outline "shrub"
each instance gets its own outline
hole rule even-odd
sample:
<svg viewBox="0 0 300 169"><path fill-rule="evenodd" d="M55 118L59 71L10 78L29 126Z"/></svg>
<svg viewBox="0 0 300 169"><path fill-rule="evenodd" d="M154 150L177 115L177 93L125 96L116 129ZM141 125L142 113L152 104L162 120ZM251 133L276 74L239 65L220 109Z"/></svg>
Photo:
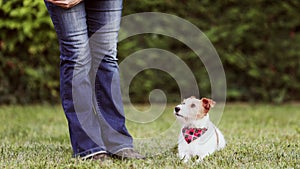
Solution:
<svg viewBox="0 0 300 169"><path fill-rule="evenodd" d="M139 12L154 11L174 14L191 22L203 31L208 37L216 48L223 63L227 80L227 95L229 100L281 102L291 100L300 100L300 95L295 94L300 92L300 65L299 52L300 32L299 14L300 2L295 0L280 1L266 0L241 1L235 0L224 1L172 0L165 1L161 0L154 1L146 0L132 2L124 1L123 15ZM45 101L59 101L59 55L57 38L43 1L37 0L0 0L0 103L29 103ZM140 35L122 41L119 45L119 57L121 62L127 56L138 50L152 47L159 48L172 52L182 58L189 66L196 76L201 95L210 96L210 83L205 69L202 63L195 59L199 59L187 46L176 40L168 37L148 35ZM177 85L168 74L155 70L148 70L139 74L132 82L130 93L133 102L148 102L148 92L159 87L165 91L170 101L179 101L179 90Z"/></svg>
<svg viewBox="0 0 300 169"><path fill-rule="evenodd" d="M45 8L44 2L39 0L34 1L30 0L13 0L5 1L1 0L0 3L1 7L0 12L0 27L1 31L0 36L0 46L1 50L0 55L0 103L28 103L44 101L52 101L58 99L58 90L59 86L58 79L58 67L59 59L57 42L55 33L50 19Z"/></svg>
<svg viewBox="0 0 300 169"><path fill-rule="evenodd" d="M300 61L298 44L300 43L300 23L298 19L299 13L300 2L295 0L283 1L262 0L246 1L240 1L236 0L224 1L220 0L214 1L203 0L205 1L192 0L148 1L145 0L134 3L126 3L124 12L128 14L136 12L151 11L157 11L169 13L176 15L188 20L194 24L205 33L212 42L218 52L223 64L225 70L227 81L227 100L260 101L281 102L289 100L300 100L300 95L294 95L300 92ZM201 94L208 95L210 91L209 81L203 79L205 73L198 63L191 61L197 57L187 57L192 56L190 51L187 51L185 46L174 42L174 40L168 40L163 43L160 40L159 44L165 44L164 48L173 51L181 51L181 57L185 60L190 60L189 65L196 73L199 84L201 90ZM145 46L151 46L152 42L148 44L146 40ZM160 45L155 46L160 48Z"/></svg>

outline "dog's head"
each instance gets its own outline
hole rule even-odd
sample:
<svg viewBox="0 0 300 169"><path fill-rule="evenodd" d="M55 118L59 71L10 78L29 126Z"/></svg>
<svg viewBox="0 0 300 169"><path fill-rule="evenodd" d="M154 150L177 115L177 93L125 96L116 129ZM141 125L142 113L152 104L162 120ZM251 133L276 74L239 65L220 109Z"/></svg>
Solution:
<svg viewBox="0 0 300 169"><path fill-rule="evenodd" d="M174 113L179 120L184 123L193 122L191 121L199 120L205 117L210 109L212 107L216 104L215 103L213 100L205 98L203 98L200 100L192 96L193 97L187 98L189 99L184 99L182 103L181 104L176 106L174 110Z"/></svg>

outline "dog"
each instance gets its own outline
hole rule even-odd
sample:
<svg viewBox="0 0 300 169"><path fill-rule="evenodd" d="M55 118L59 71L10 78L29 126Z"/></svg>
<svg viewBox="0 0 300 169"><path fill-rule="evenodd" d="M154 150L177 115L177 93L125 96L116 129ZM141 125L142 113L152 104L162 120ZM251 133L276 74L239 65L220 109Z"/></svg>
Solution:
<svg viewBox="0 0 300 169"><path fill-rule="evenodd" d="M192 96L192 97L183 100L182 104L175 106L174 113L179 122L183 125L180 132L178 142L178 154L180 159L187 163L190 159L198 156L197 162L201 161L207 156L218 150L220 150L224 148L226 144L223 134L221 132L210 120L208 112L216 103L212 100L207 98L203 98L200 100Z"/></svg>

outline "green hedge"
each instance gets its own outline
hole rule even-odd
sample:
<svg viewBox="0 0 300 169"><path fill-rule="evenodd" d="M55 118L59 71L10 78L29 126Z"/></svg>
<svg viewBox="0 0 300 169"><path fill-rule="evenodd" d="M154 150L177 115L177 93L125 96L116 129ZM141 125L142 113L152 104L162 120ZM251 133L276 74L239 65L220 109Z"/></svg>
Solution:
<svg viewBox="0 0 300 169"><path fill-rule="evenodd" d="M11 0L5 1L1 0L0 3L1 7L0 12L0 27L1 31L0 36L1 49L0 56L0 103L28 103L44 101L56 101L59 97L58 88L59 90L59 62L58 58L59 55L56 37L51 21L45 8L44 2L41 0Z"/></svg>
<svg viewBox="0 0 300 169"><path fill-rule="evenodd" d="M155 11L173 14L188 20L202 30L208 37L216 48L223 63L227 80L227 92L228 100L281 102L292 100L300 100L300 71L299 45L300 41L300 24L299 17L300 1L294 0L279 1L275 0L248 0L244 1L232 0L225 1L219 0L215 1L203 0L171 0L167 1L159 0L155 1L145 0L131 2L124 0L124 6L123 15L141 12ZM57 38L43 1L39 0L0 0L0 103L31 103L44 101L49 102L59 102L59 55ZM176 54L190 66L197 78L201 95L210 96L210 85L207 73L202 63L198 61L198 57L186 46L177 40L168 37L149 35L139 35L122 41L119 45L119 53L120 61L132 53L139 50L152 47L165 49ZM177 84L168 74L155 70L148 70L140 73L133 81L130 90L132 101L141 102L148 102L148 93L155 88L162 88L171 102L180 100Z"/></svg>

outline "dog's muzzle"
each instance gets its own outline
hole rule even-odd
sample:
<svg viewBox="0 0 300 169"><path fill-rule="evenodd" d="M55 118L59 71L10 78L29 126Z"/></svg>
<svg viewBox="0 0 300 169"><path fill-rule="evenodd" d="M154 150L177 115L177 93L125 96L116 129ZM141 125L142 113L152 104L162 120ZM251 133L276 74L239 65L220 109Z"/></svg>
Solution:
<svg viewBox="0 0 300 169"><path fill-rule="evenodd" d="M181 111L180 107L175 107L174 112L175 110L175 115L179 117L185 117L181 115L179 113L180 109Z"/></svg>

